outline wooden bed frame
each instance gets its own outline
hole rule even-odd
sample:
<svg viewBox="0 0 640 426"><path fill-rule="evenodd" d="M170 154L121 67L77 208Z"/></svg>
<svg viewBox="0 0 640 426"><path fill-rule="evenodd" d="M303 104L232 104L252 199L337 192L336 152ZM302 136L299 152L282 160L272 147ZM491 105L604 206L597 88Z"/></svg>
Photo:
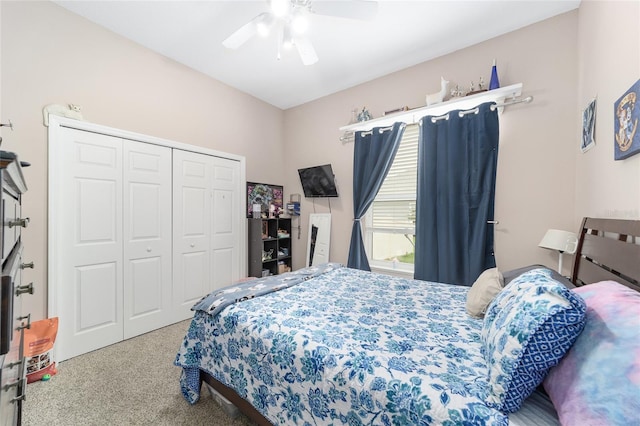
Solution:
<svg viewBox="0 0 640 426"><path fill-rule="evenodd" d="M573 266L571 281L577 286L608 280L616 281L640 292L640 220L595 219L587 217L583 219L579 234L579 239Z"/></svg>
<svg viewBox="0 0 640 426"><path fill-rule="evenodd" d="M212 388L230 402L236 406L241 413L242 413L256 425L261 426L272 426L272 423L247 401L241 397L233 389L226 386L201 369L201 380L207 383Z"/></svg>
<svg viewBox="0 0 640 426"><path fill-rule="evenodd" d="M584 218L580 229L578 245L574 259L571 280L576 286L580 286L605 280L614 280L640 292L640 220L627 220ZM242 398L232 389L224 385L202 370L200 379L204 381L235 406L248 418L258 426L269 426L273 424L267 419L247 401Z"/></svg>

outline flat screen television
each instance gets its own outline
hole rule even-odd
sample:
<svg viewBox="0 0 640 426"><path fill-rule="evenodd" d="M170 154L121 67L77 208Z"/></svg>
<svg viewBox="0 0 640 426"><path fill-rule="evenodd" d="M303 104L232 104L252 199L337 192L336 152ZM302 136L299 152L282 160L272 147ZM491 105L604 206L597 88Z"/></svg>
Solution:
<svg viewBox="0 0 640 426"><path fill-rule="evenodd" d="M300 169L298 171L305 196L309 198L330 197L338 197L338 194L335 177L330 164Z"/></svg>

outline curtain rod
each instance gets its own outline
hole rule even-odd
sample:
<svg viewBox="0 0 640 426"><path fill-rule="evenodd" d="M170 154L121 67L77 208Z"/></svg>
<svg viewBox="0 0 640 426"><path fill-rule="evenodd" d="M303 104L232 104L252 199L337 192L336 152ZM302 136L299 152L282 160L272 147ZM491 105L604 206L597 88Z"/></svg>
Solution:
<svg viewBox="0 0 640 426"><path fill-rule="evenodd" d="M413 123L417 122L423 117L427 115L436 116L442 115L450 111L464 109L470 109L487 102L492 102L499 103L511 99L519 98L522 94L523 83L517 83L515 84L481 92L476 94L459 97L454 97L446 101L388 114L386 114L380 117L348 124L339 128L340 131L351 131L370 130L375 127L379 127L391 125L396 122Z"/></svg>
<svg viewBox="0 0 640 426"><path fill-rule="evenodd" d="M379 133L381 134L386 131L394 129L393 128L393 126L389 126L387 127L383 127L378 129ZM368 130L370 131L362 131L361 136L363 136L373 134L373 130Z"/></svg>
<svg viewBox="0 0 640 426"><path fill-rule="evenodd" d="M515 97L510 100L497 103L491 106L491 109L494 110L498 108L502 108L507 106L522 103L530 103L534 100L533 96L528 96L521 99L516 99ZM355 138L354 136L356 132L361 130L345 130L344 134L338 139L344 143L349 143L354 142ZM459 112L460 116L464 116L464 115L477 112L478 108L476 107L471 109L466 110L462 110ZM431 118L435 121L449 118L449 113L443 115ZM407 124L419 123L420 119L414 120ZM382 131L390 129L392 127L385 127L381 128L381 132ZM365 131L365 134L371 134L372 130L368 130L370 131Z"/></svg>
<svg viewBox="0 0 640 426"><path fill-rule="evenodd" d="M506 106L521 103L529 103L533 101L533 96L529 96L522 99L516 99L509 101L498 103L491 105L490 110L494 111L498 108L502 108ZM469 110L462 110L458 112L460 118L464 116L472 113L477 114L480 108L476 107ZM430 119L434 123L440 120L447 120L449 117L449 113L439 116L435 116Z"/></svg>

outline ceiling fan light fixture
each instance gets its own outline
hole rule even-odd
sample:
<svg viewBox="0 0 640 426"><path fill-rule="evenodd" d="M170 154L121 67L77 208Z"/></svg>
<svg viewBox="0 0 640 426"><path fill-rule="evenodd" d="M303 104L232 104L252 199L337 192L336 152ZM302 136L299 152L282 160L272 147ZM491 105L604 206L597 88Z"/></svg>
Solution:
<svg viewBox="0 0 640 426"><path fill-rule="evenodd" d="M293 15L291 21L291 27L293 32L297 35L301 35L305 33L308 29L309 25L309 21L307 15L302 11L296 11Z"/></svg>
<svg viewBox="0 0 640 426"><path fill-rule="evenodd" d="M281 18L286 16L290 14L291 5L290 0L271 0L270 2L271 10L274 16Z"/></svg>
<svg viewBox="0 0 640 426"><path fill-rule="evenodd" d="M269 34L274 20L272 15L268 13L262 13L259 18L256 22L256 30L258 34L263 37L267 37Z"/></svg>
<svg viewBox="0 0 640 426"><path fill-rule="evenodd" d="M283 33L282 46L284 49L289 50L294 46L294 41L292 36L291 29L289 25L285 25L283 29Z"/></svg>
<svg viewBox="0 0 640 426"><path fill-rule="evenodd" d="M230 49L237 49L256 34L266 37L275 30L277 34L277 59L281 59L281 50L295 46L304 65L312 65L318 61L318 57L311 41L306 33L310 24L310 16L315 14L336 17L364 20L372 19L376 16L378 9L378 2L373 0L331 1L297 0L266 0L269 6L269 11L261 13L235 31L222 42L224 46Z"/></svg>

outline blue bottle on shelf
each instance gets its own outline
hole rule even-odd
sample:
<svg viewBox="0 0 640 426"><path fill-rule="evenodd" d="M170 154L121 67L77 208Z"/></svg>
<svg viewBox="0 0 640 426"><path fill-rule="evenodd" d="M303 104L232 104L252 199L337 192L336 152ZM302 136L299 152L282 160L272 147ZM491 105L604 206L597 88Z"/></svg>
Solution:
<svg viewBox="0 0 640 426"><path fill-rule="evenodd" d="M494 58L491 74L490 82L489 86L489 90L491 90L499 88L500 86L498 78L496 63L496 61Z"/></svg>

